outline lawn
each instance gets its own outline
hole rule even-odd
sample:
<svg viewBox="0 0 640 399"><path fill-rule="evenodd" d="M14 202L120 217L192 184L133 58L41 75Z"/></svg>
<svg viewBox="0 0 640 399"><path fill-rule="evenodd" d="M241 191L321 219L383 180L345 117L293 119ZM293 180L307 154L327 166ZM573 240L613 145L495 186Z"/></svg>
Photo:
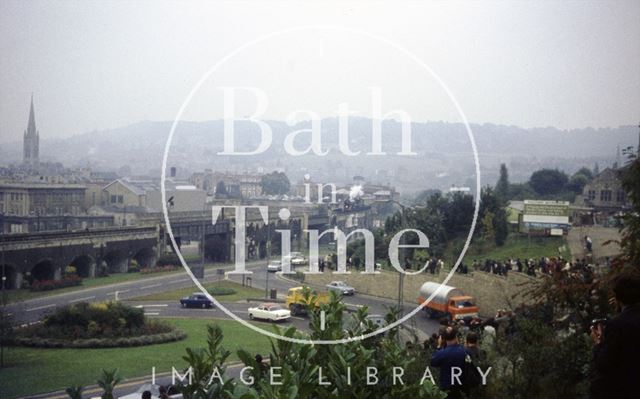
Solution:
<svg viewBox="0 0 640 399"><path fill-rule="evenodd" d="M69 287L55 290L33 292L28 289L12 290L6 290L7 299L7 303L23 301L40 297L43 297L71 292L94 287L131 281L145 278L149 278L174 273L185 273L183 269L174 271L149 274L133 273L116 273L112 274L107 277L85 278L80 286Z"/></svg>
<svg viewBox="0 0 640 399"><path fill-rule="evenodd" d="M221 320L165 319L188 334L188 339L177 342L132 348L90 349L49 349L14 347L5 349L5 368L0 369L0 398L6 399L60 390L72 385L93 385L103 370L118 368L123 377L130 378L151 375L152 366L156 368L156 373L170 372L173 365L177 369L186 365L182 358L187 347L204 347L206 343L206 325L215 323L222 328L224 335L224 348L232 352L229 361L237 360L236 350L241 348L253 353L268 353L270 346L266 337L247 328L234 321Z"/></svg>
<svg viewBox="0 0 640 399"><path fill-rule="evenodd" d="M232 288L237 292L233 294L216 296L214 297L221 302L235 302L248 299L246 298L262 298L265 294L265 290L245 286L228 280L221 280L223 281L204 284L204 287L209 290L215 287L223 287ZM162 301L176 300L189 295L198 290L192 286L172 291L168 291L134 298L137 300Z"/></svg>

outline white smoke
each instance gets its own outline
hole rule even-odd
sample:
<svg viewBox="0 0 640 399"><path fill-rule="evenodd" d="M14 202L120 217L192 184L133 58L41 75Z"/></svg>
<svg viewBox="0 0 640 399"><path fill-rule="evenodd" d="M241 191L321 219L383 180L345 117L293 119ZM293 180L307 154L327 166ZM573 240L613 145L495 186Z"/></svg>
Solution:
<svg viewBox="0 0 640 399"><path fill-rule="evenodd" d="M350 191L349 196L352 201L363 195L364 193L361 185L355 185L351 187Z"/></svg>

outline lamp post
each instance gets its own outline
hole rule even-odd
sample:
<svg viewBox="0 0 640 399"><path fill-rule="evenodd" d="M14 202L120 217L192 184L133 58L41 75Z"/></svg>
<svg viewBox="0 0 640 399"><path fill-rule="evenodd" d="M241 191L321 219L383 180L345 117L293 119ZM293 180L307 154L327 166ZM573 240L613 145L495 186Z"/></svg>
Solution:
<svg viewBox="0 0 640 399"><path fill-rule="evenodd" d="M403 314L404 298L404 281L405 273L399 273L398 286L398 309L399 315L401 318ZM406 206L395 200L390 200L394 203L398 205L401 209L401 227L403 230L407 227L406 212ZM405 255L406 253L404 248L402 248L402 261L406 267L405 261L406 257ZM401 237L401 244L405 243L404 234Z"/></svg>
<svg viewBox="0 0 640 399"><path fill-rule="evenodd" d="M266 282L265 287L265 298L269 298L269 273L268 266L270 263L271 241L270 243L270 216L268 211L267 214L267 240L266 244L267 256Z"/></svg>

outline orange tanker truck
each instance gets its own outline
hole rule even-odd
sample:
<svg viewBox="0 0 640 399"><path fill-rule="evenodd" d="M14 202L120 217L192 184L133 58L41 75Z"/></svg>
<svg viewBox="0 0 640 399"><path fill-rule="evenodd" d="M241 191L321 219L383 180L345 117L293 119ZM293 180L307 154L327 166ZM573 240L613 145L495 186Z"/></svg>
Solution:
<svg viewBox="0 0 640 399"><path fill-rule="evenodd" d="M453 320L462 319L468 317L478 317L478 310L473 297L466 295L459 289L449 286L433 282L425 282L421 287L419 291L418 303L422 304L437 291L437 293L428 303L424 305L424 309L429 317L447 317Z"/></svg>

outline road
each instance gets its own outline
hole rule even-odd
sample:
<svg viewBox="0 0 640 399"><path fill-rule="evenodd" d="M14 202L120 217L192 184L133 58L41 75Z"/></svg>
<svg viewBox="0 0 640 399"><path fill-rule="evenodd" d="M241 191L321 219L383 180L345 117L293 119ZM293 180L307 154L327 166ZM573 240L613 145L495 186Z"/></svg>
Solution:
<svg viewBox="0 0 640 399"><path fill-rule="evenodd" d="M90 288L57 295L53 295L10 304L6 306L6 311L11 317L15 325L24 325L38 322L58 307L79 302L101 302L116 299L116 293L119 300L145 306L145 311L149 316L170 317L180 316L199 317L214 317L229 318L226 314L217 308L210 313L204 313L193 310L180 309L177 303L161 302L147 303L143 304L134 302L136 297L188 287L197 289L187 274L174 274L151 277L144 279L104 286ZM272 273L268 273L263 262L247 263L247 269L251 272L252 286L257 288L264 289L268 286L268 290L277 289L278 297L283 298L289 288L300 284ZM385 314L388 308L397 305L396 300L358 294L343 299L350 309L365 306L369 306L369 314ZM437 322L427 319L420 313L411 319L409 324L423 333L429 335L437 329ZM240 317L247 317L246 312L249 304L225 304ZM206 269L204 282L213 282L219 278L214 269ZM230 276L232 281L241 282L242 276ZM405 303L404 311L408 312L413 308L410 303ZM232 266L228 265L221 268L229 270Z"/></svg>
<svg viewBox="0 0 640 399"><path fill-rule="evenodd" d="M214 319L231 319L222 309L186 309L181 307L177 301L138 301L136 297L189 287L197 288L186 273L155 276L149 278L99 287L94 287L77 291L28 300L7 305L6 310L11 316L15 325L24 325L38 322L58 307L79 302L100 302L110 300L118 299L134 306L141 307L148 317L180 317ZM288 289L301 284L272 273L268 273L264 262L247 263L247 269L251 272L252 286L268 292L275 288L279 299L284 298ZM356 295L342 298L350 311L366 305L371 315L376 314L384 315L388 308L398 305L396 300L370 296L356 293ZM426 318L422 311L403 324L404 331L412 331L421 341L439 328L437 321ZM244 301L222 304L241 319L249 320L247 308L258 303L257 299L251 302ZM143 378L131 380L117 390L117 396L133 392L144 382L150 382L152 377L148 376ZM293 317L288 321L280 324L284 327L292 325L303 331L308 331L309 319L302 317ZM217 281L219 277L215 268L205 270L205 282ZM37 396L43 398L63 398L67 396L58 392ZM157 377L160 384L170 384L171 375L162 375ZM234 366L229 369L228 375L237 378L241 366ZM263 325L265 330L272 331L270 323L265 321L256 321L257 326ZM405 303L404 312L407 313L413 309L412 303ZM242 276L228 276L230 280L241 282ZM99 396L98 389L94 395L90 389L84 397ZM233 266L228 265L224 269L230 270Z"/></svg>

